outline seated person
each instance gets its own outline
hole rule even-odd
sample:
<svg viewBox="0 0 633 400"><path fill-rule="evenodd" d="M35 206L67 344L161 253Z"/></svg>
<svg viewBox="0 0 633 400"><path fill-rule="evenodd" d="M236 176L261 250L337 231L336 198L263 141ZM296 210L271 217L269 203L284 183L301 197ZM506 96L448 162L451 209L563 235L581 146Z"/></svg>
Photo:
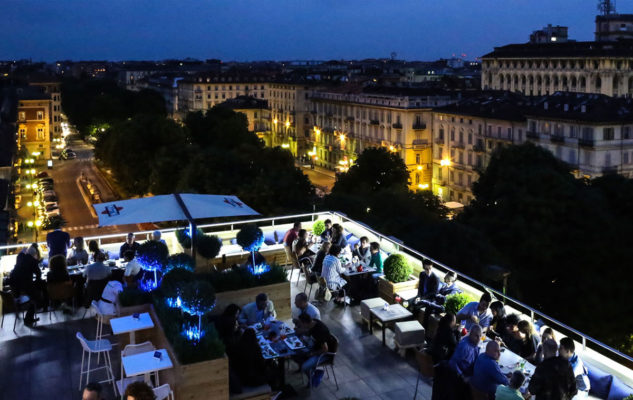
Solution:
<svg viewBox="0 0 633 400"><path fill-rule="evenodd" d="M110 280L106 285L101 295L101 297L98 301L98 306L102 313L108 315L117 315L116 304L116 300L120 292L123 291L123 286L121 282L116 280Z"/></svg>
<svg viewBox="0 0 633 400"><path fill-rule="evenodd" d="M554 339L552 340L556 341L556 338L553 330L549 327L548 327L543 330L541 341L541 342L537 348L537 351L534 359L534 363L535 365L539 365L543 360L543 342L544 342L549 339Z"/></svg>
<svg viewBox="0 0 633 400"><path fill-rule="evenodd" d="M222 313L215 321L215 326L219 336L225 345L226 353L231 357L238 343L240 336L240 332L238 319L241 312L240 307L235 304L229 304Z"/></svg>
<svg viewBox="0 0 633 400"><path fill-rule="evenodd" d="M152 234L152 238L151 240L155 241L160 242L166 245L166 244L165 240L161 238L162 235L160 231L159 230L155 230Z"/></svg>
<svg viewBox="0 0 633 400"><path fill-rule="evenodd" d="M523 344L522 337L518 329L518 325L520 321L519 316L515 314L509 314L505 319L505 332L501 336L502 341L506 346L509 349L516 354L518 354L521 352L521 348Z"/></svg>
<svg viewBox="0 0 633 400"><path fill-rule="evenodd" d="M333 234L332 223L333 222L329 219L324 220L325 230L320 234L321 239L325 242L330 242Z"/></svg>
<svg viewBox="0 0 633 400"><path fill-rule="evenodd" d="M100 249L97 241L95 240L91 240L88 244L88 250L90 254L89 262L95 262L95 255L98 253L104 254L105 260L109 260L109 254L105 252Z"/></svg>
<svg viewBox="0 0 633 400"><path fill-rule="evenodd" d="M370 248L369 242L367 237L364 236L360 238L360 242L356 244L352 253L352 255L358 257L359 262L360 262L364 265L369 265L372 255Z"/></svg>
<svg viewBox="0 0 633 400"><path fill-rule="evenodd" d="M99 250L94 254L95 262L88 265L85 269L83 274L86 278L87 282L95 280L100 280L108 278L111 274L111 270L110 267L104 264L106 257L104 253Z"/></svg>
<svg viewBox="0 0 633 400"><path fill-rule="evenodd" d="M136 287L136 281L140 274L142 270L141 265L137 262L135 258L135 254L133 250L127 250L123 255L123 259L125 263L125 269L124 273L125 281L126 285L132 287Z"/></svg>
<svg viewBox="0 0 633 400"><path fill-rule="evenodd" d="M296 255L298 260L299 260L305 257L310 257L315 255L309 248L311 243L308 239L308 235L306 229L300 229L297 238L293 241L292 248L293 251Z"/></svg>
<svg viewBox="0 0 633 400"><path fill-rule="evenodd" d="M333 234L332 239L331 241L333 245L338 245L343 251L347 246L347 242L344 233L344 227L338 224L334 224L333 227Z"/></svg>
<svg viewBox="0 0 633 400"><path fill-rule="evenodd" d="M102 400L102 388L100 384L96 382L89 382L85 387L82 394L82 400Z"/></svg>
<svg viewBox="0 0 633 400"><path fill-rule="evenodd" d="M126 242L120 247L119 258L123 258L125 251L129 250L133 250L136 255L136 251L137 252L140 245L139 243L135 242L135 237L134 233L129 232L126 238Z"/></svg>
<svg viewBox="0 0 633 400"><path fill-rule="evenodd" d="M299 317L300 324L305 328L305 336L311 337L313 341L313 345L308 352L297 356L293 359L301 366L301 371L309 377L313 370L320 364L331 359L327 356L322 355L327 352L334 353L338 350L338 341L330 332L328 328L322 321L313 319L307 313L303 313Z"/></svg>
<svg viewBox="0 0 633 400"><path fill-rule="evenodd" d="M59 283L71 281L67 268L66 260L64 256L60 254L54 256L49 259L49 271L47 274L47 283Z"/></svg>
<svg viewBox="0 0 633 400"><path fill-rule="evenodd" d="M449 366L459 377L466 378L472 376L475 362L479 353L478 345L481 340L482 333L482 329L478 324L473 323L468 335L461 339L449 361Z"/></svg>
<svg viewBox="0 0 633 400"><path fill-rule="evenodd" d="M521 394L520 389L526 379L524 374L521 371L517 370L512 373L509 384L507 386L503 385L498 385L495 394L495 400L523 400L526 398Z"/></svg>
<svg viewBox="0 0 633 400"><path fill-rule="evenodd" d="M320 276L322 272L323 261L324 259L327 255L328 254L331 247L331 243L329 242L323 242L321 246L321 247L317 253L312 270L312 272L313 272Z"/></svg>
<svg viewBox="0 0 633 400"><path fill-rule="evenodd" d="M299 324L299 316L304 313L307 313L312 319L321 320L320 310L308 301L308 297L305 293L301 292L295 296L295 306L292 310L292 320L296 327L295 331L301 330L297 327Z"/></svg>
<svg viewBox="0 0 633 400"><path fill-rule="evenodd" d="M445 274L444 281L440 283L440 287L437 294L435 298L435 304L444 305L446 297L453 294L462 293L462 290L457 287L456 283L457 275L454 271L450 271Z"/></svg>
<svg viewBox="0 0 633 400"><path fill-rule="evenodd" d="M423 270L419 275L419 279L418 292L416 297L409 300L413 307L420 308L426 307L430 303L434 302L439 290L440 279L433 270L433 264L430 260L426 259L423 262Z"/></svg>
<svg viewBox="0 0 633 400"><path fill-rule="evenodd" d="M575 379L579 398L587 398L591 387L587 369L582 361L575 352L575 345L573 340L569 337L565 337L560 340L559 349L559 356L569 361L572 368Z"/></svg>
<svg viewBox="0 0 633 400"><path fill-rule="evenodd" d="M232 356L230 359L231 367L236 373L240 381L241 385L254 387L263 385L268 383L270 372L261 352L261 348L258 342L255 331L249 327L244 332L239 340Z"/></svg>
<svg viewBox="0 0 633 400"><path fill-rule="evenodd" d="M371 255L368 267L372 268L376 268L376 273L381 274L383 273L383 263L382 256L380 250L380 244L377 242L370 242L370 253Z"/></svg>
<svg viewBox="0 0 633 400"><path fill-rule="evenodd" d="M156 400L152 387L146 383L142 381L137 381L129 384L126 388L123 397L124 400Z"/></svg>
<svg viewBox="0 0 633 400"><path fill-rule="evenodd" d="M41 278L41 271L39 267L40 258L41 259L37 243L34 243L27 248L24 248L17 256L15 265L9 276L10 285L15 295L27 295L31 301L23 322L30 326L40 319L35 317L37 306L42 306L47 303L45 302L42 293L43 284Z"/></svg>
<svg viewBox="0 0 633 400"><path fill-rule="evenodd" d="M479 391L487 393L489 397L494 397L498 385L509 385L508 379L501 371L498 362L501 354L500 350L500 346L497 341L494 340L487 342L485 354L480 354L475 362L472 378L470 380L470 384Z"/></svg>
<svg viewBox="0 0 633 400"><path fill-rule="evenodd" d="M340 275L346 271L338 258L341 252L341 248L337 244L332 244L328 255L324 258L322 272L321 276L324 278L330 291L338 291L337 297L334 301L341 305L344 301L343 291L348 290L349 285L345 279Z"/></svg>
<svg viewBox="0 0 633 400"><path fill-rule="evenodd" d="M434 365L445 360L449 360L453 354L460 338L460 333L457 327L455 315L451 313L447 313L446 315L442 316L439 322L435 337L433 339L430 352L433 358Z"/></svg>
<svg viewBox="0 0 633 400"><path fill-rule="evenodd" d="M530 322L526 320L521 320L517 325L520 336L520 340L521 344L520 348L519 355L531 363L533 363L536 356L536 352L540 344L541 340L539 334L535 330L534 326Z"/></svg>
<svg viewBox="0 0 633 400"><path fill-rule="evenodd" d="M73 242L73 246L70 254L67 259L67 265L74 265L81 264L83 265L88 264L89 258L89 253L85 250L84 245L84 241L83 237L75 237Z"/></svg>
<svg viewBox="0 0 633 400"><path fill-rule="evenodd" d="M268 300L268 296L264 293L261 293L256 296L256 301L248 304L243 307L239 316L239 323L244 326L250 326L265 321L270 318L274 319L277 315L272 301Z"/></svg>
<svg viewBox="0 0 633 400"><path fill-rule="evenodd" d="M489 328L487 332L487 336L493 339L497 337L503 338L506 332L506 321L507 317L505 308L504 304L500 301L495 301L491 303L490 308L492 315L492 319Z"/></svg>
<svg viewBox="0 0 633 400"><path fill-rule="evenodd" d="M469 303L460 310L456 316L458 322L465 321L465 327L469 332L473 325L478 324L483 330L484 333L490 324L492 318L492 314L489 308L489 305L492 299L490 294L488 292L484 292L481 297L479 302L473 302Z"/></svg>

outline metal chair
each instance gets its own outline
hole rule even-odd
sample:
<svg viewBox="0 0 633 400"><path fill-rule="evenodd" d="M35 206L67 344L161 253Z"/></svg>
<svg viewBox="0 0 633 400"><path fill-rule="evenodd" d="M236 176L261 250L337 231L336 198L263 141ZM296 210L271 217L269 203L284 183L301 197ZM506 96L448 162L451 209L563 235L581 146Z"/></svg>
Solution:
<svg viewBox="0 0 633 400"><path fill-rule="evenodd" d="M308 284L310 285L310 290L308 294L308 299L310 298L313 287L313 285L318 283L318 275L312 271L313 263L312 259L307 257L303 259L306 260L306 264L302 264L303 271L305 278L305 283L303 291L305 294Z"/></svg>
<svg viewBox="0 0 633 400"><path fill-rule="evenodd" d="M174 393L171 389L168 383L160 386L153 389L154 395L156 396L156 400L175 400Z"/></svg>
<svg viewBox="0 0 633 400"><path fill-rule="evenodd" d="M155 346L151 342L147 341L139 344L128 344L121 352L121 358L132 355L156 350ZM131 383L144 380L144 376L127 377L127 379L124 375L123 364L121 361L120 375L121 379L116 381L116 385L118 392L121 396L122 400L126 387ZM155 375L156 385L159 385L158 378L158 372L154 372L150 375Z"/></svg>
<svg viewBox="0 0 633 400"><path fill-rule="evenodd" d="M22 320L24 321L26 312L31 302L29 296L23 296L17 297L12 293L8 291L0 291L0 295L2 299L2 320L0 323L0 328L3 328L4 317L6 313L14 312L15 316L13 330L15 334L18 319L19 319L21 312L22 314Z"/></svg>
<svg viewBox="0 0 633 400"><path fill-rule="evenodd" d="M72 281L65 281L67 282L51 283L47 283L47 289L49 300L49 320L53 312L58 310L53 309L53 302L57 301L60 302L71 300L72 303L73 315L75 311L75 289L74 285Z"/></svg>
<svg viewBox="0 0 633 400"><path fill-rule="evenodd" d="M334 349L327 349L332 350L321 354L318 359L316 367L310 372L309 381L308 383L311 391L313 390L312 381L313 377L316 370L321 365L324 369L328 379L331 378L327 367L329 366L332 372L332 376L334 377L337 391L339 388L334 368L334 364L336 353L337 355L339 341L336 336L332 335L335 339L335 343Z"/></svg>
<svg viewBox="0 0 633 400"><path fill-rule="evenodd" d="M95 336L95 340L99 340L103 339L103 329L104 323L108 323L111 318L115 317L115 315L104 314L101 310L97 302L93 300L91 303L90 307L95 313L95 317L97 321L97 326ZM100 355L98 355L97 361L98 363L100 359ZM118 345L118 343L112 343L113 346ZM111 336L109 334L104 336Z"/></svg>
<svg viewBox="0 0 633 400"><path fill-rule="evenodd" d="M418 374L416 382L416 386L414 396L414 400L416 399L417 395L420 378L424 376L428 378L434 378L434 365L432 357L429 353L424 350L420 350L416 352L416 360L418 364Z"/></svg>
<svg viewBox="0 0 633 400"><path fill-rule="evenodd" d="M115 378L113 374L110 353L112 346L110 342L104 339L91 341L86 339L80 332L76 332L76 336L83 348L80 375L79 390L81 390L84 385L83 376L86 375L86 385L90 380L90 373L102 369L106 370L107 379L101 382L111 382L113 387L114 393L116 394ZM99 367L97 361L97 367L91 369L91 358L92 354L104 354L104 366ZM85 362L85 354L88 353L87 362ZM86 367L84 371L84 364L86 364Z"/></svg>

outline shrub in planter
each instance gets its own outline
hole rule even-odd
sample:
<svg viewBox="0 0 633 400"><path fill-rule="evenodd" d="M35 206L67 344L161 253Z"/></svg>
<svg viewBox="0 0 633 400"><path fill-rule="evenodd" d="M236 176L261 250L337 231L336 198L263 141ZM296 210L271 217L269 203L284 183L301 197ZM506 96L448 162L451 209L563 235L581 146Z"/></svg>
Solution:
<svg viewBox="0 0 633 400"><path fill-rule="evenodd" d="M273 264L268 271L255 275L246 267L242 267L234 268L223 271L218 271L200 275L206 280L211 283L217 293L226 291L243 289L260 286L263 286L287 281L287 277L284 269L278 265Z"/></svg>
<svg viewBox="0 0 633 400"><path fill-rule="evenodd" d="M456 315L465 305L472 302L477 300L467 293L456 293L446 297L445 306L445 311L448 313L452 313Z"/></svg>
<svg viewBox="0 0 633 400"><path fill-rule="evenodd" d="M261 247L264 241L264 237L263 232L257 225L253 224L247 224L239 231L236 237L237 244L239 244L244 250L249 252L258 251Z"/></svg>
<svg viewBox="0 0 633 400"><path fill-rule="evenodd" d="M195 280L196 278L195 274L191 271L181 268L174 268L164 275L159 289L161 294L170 299L174 299L182 295L182 291L186 284Z"/></svg>
<svg viewBox="0 0 633 400"><path fill-rule="evenodd" d="M191 247L191 238L189 234L189 228L183 228L185 229L180 229L175 231L175 235L177 240L182 247L186 249L190 249ZM200 229L196 229L196 234L198 237L205 234Z"/></svg>
<svg viewBox="0 0 633 400"><path fill-rule="evenodd" d="M164 243L151 240L141 243L137 251L137 260L145 270L155 271L162 271L167 262L169 254L167 247Z"/></svg>
<svg viewBox="0 0 633 400"><path fill-rule="evenodd" d="M386 279L393 283L397 283L407 281L414 269L410 266L406 257L401 254L391 254L384 262L384 266L383 266Z"/></svg>
<svg viewBox="0 0 633 400"><path fill-rule="evenodd" d="M223 243L221 241L216 235L211 235L201 234L196 237L196 250L200 256L204 257L208 260L214 258L218 255Z"/></svg>
<svg viewBox="0 0 633 400"><path fill-rule="evenodd" d="M119 304L123 307L127 307L145 304L152 303L152 298L150 293L141 290L137 288L130 288L128 287L118 294Z"/></svg>
<svg viewBox="0 0 633 400"><path fill-rule="evenodd" d="M166 266L163 272L168 272L174 269L185 269L190 271L194 271L194 261L192 257L188 254L184 253L178 253L168 257Z"/></svg>
<svg viewBox="0 0 633 400"><path fill-rule="evenodd" d="M316 236L320 236L325 230L325 224L323 220L318 220L314 222L312 229L313 234Z"/></svg>

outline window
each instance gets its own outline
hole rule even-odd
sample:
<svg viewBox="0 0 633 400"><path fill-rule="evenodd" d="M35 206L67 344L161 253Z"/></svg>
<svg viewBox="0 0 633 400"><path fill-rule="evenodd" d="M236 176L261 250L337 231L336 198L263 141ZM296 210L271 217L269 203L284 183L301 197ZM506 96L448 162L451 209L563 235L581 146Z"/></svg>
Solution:
<svg viewBox="0 0 633 400"><path fill-rule="evenodd" d="M518 132L518 137L517 137L519 142L522 142L523 138L523 134L522 129L519 129Z"/></svg>
<svg viewBox="0 0 633 400"><path fill-rule="evenodd" d="M578 130L576 126L570 126L569 129L569 137L572 138L577 138L578 132Z"/></svg>
<svg viewBox="0 0 633 400"><path fill-rule="evenodd" d="M43 120L44 118L44 112L42 111L37 111L37 119L39 120Z"/></svg>
<svg viewBox="0 0 633 400"><path fill-rule="evenodd" d="M473 142L473 137L472 133L469 133L468 136L468 144L472 144Z"/></svg>
<svg viewBox="0 0 633 400"><path fill-rule="evenodd" d="M483 157L479 155L477 156L476 167L478 168L482 168L483 166Z"/></svg>
<svg viewBox="0 0 633 400"><path fill-rule="evenodd" d="M444 129L445 128L441 127L440 126L438 139L443 140L444 140ZM399 120L399 117L398 118Z"/></svg>
<svg viewBox="0 0 633 400"><path fill-rule="evenodd" d="M450 171L449 176L449 181L451 182L455 182L455 180L454 171Z"/></svg>
<svg viewBox="0 0 633 400"><path fill-rule="evenodd" d="M497 129L497 137L500 138L502 137L502 128L499 126Z"/></svg>
<svg viewBox="0 0 633 400"><path fill-rule="evenodd" d="M472 185L472 175L469 174L467 177L467 181L469 187L470 186Z"/></svg>
<svg viewBox="0 0 633 400"><path fill-rule="evenodd" d="M603 128L603 140L614 140L614 128L612 127L608 128Z"/></svg>
<svg viewBox="0 0 633 400"><path fill-rule="evenodd" d="M19 130L19 134L22 139L26 139L27 137L27 135L26 128L20 128Z"/></svg>
<svg viewBox="0 0 633 400"><path fill-rule="evenodd" d="M416 173L415 178L415 183L417 186L420 182L420 174L418 173Z"/></svg>
<svg viewBox="0 0 633 400"><path fill-rule="evenodd" d="M437 170L438 172L438 180L442 180L443 178L442 170L441 168Z"/></svg>
<svg viewBox="0 0 633 400"><path fill-rule="evenodd" d="M40 140L44 140L44 128L42 127L38 127L37 130L37 139Z"/></svg>
<svg viewBox="0 0 633 400"><path fill-rule="evenodd" d="M455 132L454 128L451 128L450 136L450 140L453 141L455 140Z"/></svg>
<svg viewBox="0 0 633 400"><path fill-rule="evenodd" d="M582 139L585 140L593 140L594 134L594 129L591 127L583 127L582 130Z"/></svg>
<svg viewBox="0 0 633 400"><path fill-rule="evenodd" d="M606 151L605 158L605 167L610 167L611 165L611 153L607 152Z"/></svg>
<svg viewBox="0 0 633 400"><path fill-rule="evenodd" d="M631 137L631 127L623 127L622 130L622 135L623 139L630 139Z"/></svg>
<svg viewBox="0 0 633 400"><path fill-rule="evenodd" d="M472 165L472 152L469 151L467 157L467 163L468 165Z"/></svg>
<svg viewBox="0 0 633 400"><path fill-rule="evenodd" d="M420 162L420 154L416 154L415 157L416 161L416 165L417 163L419 166Z"/></svg>
<svg viewBox="0 0 633 400"><path fill-rule="evenodd" d="M623 164L628 164L629 162L629 154L628 152L624 152L623 155Z"/></svg>

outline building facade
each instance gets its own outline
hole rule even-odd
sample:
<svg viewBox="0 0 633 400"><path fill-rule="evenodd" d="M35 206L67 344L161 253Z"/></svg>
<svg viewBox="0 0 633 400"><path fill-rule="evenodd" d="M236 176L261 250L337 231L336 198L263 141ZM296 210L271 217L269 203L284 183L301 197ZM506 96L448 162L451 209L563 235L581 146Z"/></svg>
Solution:
<svg viewBox="0 0 633 400"><path fill-rule="evenodd" d="M240 96L233 99L230 99L221 104L221 106L228 107L236 112L244 114L248 122L248 130L256 134L259 138L263 140L266 146L272 147L271 138L271 127L272 123L271 118L271 112L268 106L268 101L248 96Z"/></svg>
<svg viewBox="0 0 633 400"><path fill-rule="evenodd" d="M43 93L49 94L51 100L49 114L49 121L50 131L53 141L56 142L61 141L62 131L61 125L62 121L61 94L61 84L59 81L49 80L40 81L30 82L30 85L41 89Z"/></svg>
<svg viewBox="0 0 633 400"><path fill-rule="evenodd" d="M18 140L18 149L26 149L30 155L37 154L46 159L51 158L51 143L52 139L50 122L51 118L50 113L52 102L50 94L44 93L34 88L17 88L18 99L17 118Z"/></svg>

